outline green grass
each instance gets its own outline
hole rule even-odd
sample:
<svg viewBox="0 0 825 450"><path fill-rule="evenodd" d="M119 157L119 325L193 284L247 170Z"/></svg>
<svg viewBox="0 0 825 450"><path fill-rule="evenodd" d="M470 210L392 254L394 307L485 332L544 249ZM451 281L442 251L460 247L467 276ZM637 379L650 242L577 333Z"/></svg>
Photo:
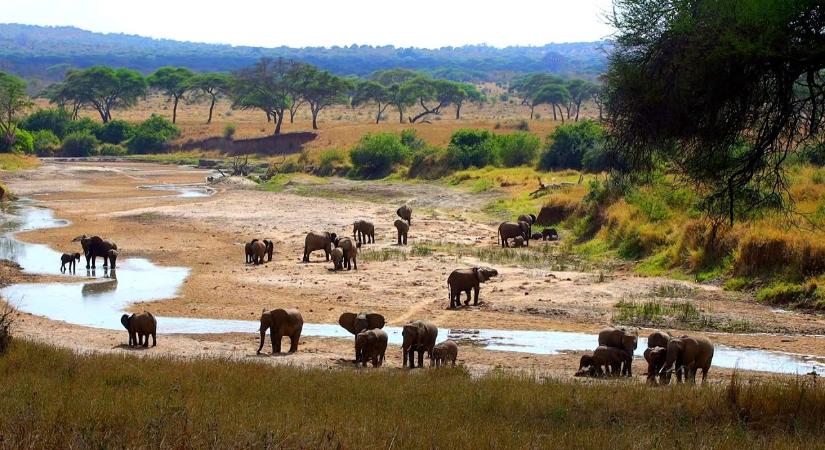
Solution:
<svg viewBox="0 0 825 450"><path fill-rule="evenodd" d="M760 289L756 294L757 301L772 305L784 306L801 309L812 309L821 310L825 309L825 289L818 287L814 282L803 284L792 283L786 282L775 282L767 287Z"/></svg>
<svg viewBox="0 0 825 450"><path fill-rule="evenodd" d="M527 376L496 374L473 378L463 369L419 370L340 370L270 367L250 362L203 359L189 361L114 355L81 355L39 344L15 340L6 356L0 358L0 418L0 433L4 448L310 448L314 449L495 448L669 448L776 449L809 448L821 444L821 431L825 425L825 386L800 379L781 382L744 382L735 377L727 384L697 388L680 384L659 388L616 380L583 383L549 379L538 382Z"/></svg>
<svg viewBox="0 0 825 450"><path fill-rule="evenodd" d="M11 153L0 153L0 170L13 172L13 171L33 169L41 165L38 157L21 155Z"/></svg>
<svg viewBox="0 0 825 450"><path fill-rule="evenodd" d="M364 261L378 261L382 262L387 261L407 261L407 252L399 249L392 248L386 249L373 250L369 249L362 250L358 257L360 259Z"/></svg>
<svg viewBox="0 0 825 450"><path fill-rule="evenodd" d="M503 248L498 245L483 247L470 246L441 242L426 242L422 244L434 251L446 253L458 259L469 257L491 264L509 264L527 267L561 271L570 270L581 271L593 269L594 265L583 258L571 252L568 246L547 245L540 242L533 242L529 247L517 248Z"/></svg>
<svg viewBox="0 0 825 450"><path fill-rule="evenodd" d="M720 331L732 333L743 333L755 331L753 325L744 320L734 319L719 319L705 314L692 303L687 301L679 301L673 302L657 299L648 301L622 300L613 305L617 310L612 319L614 323L643 327L658 328L670 328L703 331Z"/></svg>

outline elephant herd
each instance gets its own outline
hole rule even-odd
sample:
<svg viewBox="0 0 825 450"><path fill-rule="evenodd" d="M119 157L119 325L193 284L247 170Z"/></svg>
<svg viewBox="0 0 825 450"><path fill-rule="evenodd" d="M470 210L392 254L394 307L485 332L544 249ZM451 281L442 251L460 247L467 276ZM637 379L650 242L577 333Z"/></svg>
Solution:
<svg viewBox="0 0 825 450"><path fill-rule="evenodd" d="M659 384L669 384L673 373L677 373L677 382L688 381L695 383L697 370L702 370L702 382L705 382L711 365L714 351L713 345L707 338L686 336L674 337L663 331L655 331L648 336L644 357L648 365L646 376L649 384ZM632 367L633 354L637 347L638 337L636 330L628 328L611 328L600 331L598 338L598 347L589 355L582 355L576 376L600 377L605 376L632 376Z"/></svg>
<svg viewBox="0 0 825 450"><path fill-rule="evenodd" d="M537 223L537 217L533 214L523 215L518 217L517 222L504 222L499 225L498 232L499 242L502 247L510 247L511 238L513 242L513 247L523 247L528 246L531 239L536 240L551 241L560 239L557 231L553 228L545 228L540 232L533 233L532 226Z"/></svg>
<svg viewBox="0 0 825 450"><path fill-rule="evenodd" d="M118 248L115 243L97 236L91 236L84 235L73 238L72 242L80 242L86 262L86 269L94 269L96 265L96 258L99 257L103 258L103 267L108 268L115 269L118 255ZM80 261L80 253L63 253L61 256L61 265L60 269L64 274L67 269L71 273L75 273L76 262Z"/></svg>

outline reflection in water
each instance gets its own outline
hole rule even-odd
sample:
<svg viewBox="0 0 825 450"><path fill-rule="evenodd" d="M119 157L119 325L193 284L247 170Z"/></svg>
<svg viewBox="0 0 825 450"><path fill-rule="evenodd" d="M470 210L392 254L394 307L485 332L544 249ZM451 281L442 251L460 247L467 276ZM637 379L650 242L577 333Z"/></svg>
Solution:
<svg viewBox="0 0 825 450"><path fill-rule="evenodd" d="M15 303L20 310L37 315L74 324L98 328L121 330L120 315L131 304L175 297L189 273L189 268L158 266L143 258L124 258L115 271L100 270L101 281L82 283L58 283L16 284L0 290L3 297ZM449 338L472 342L489 350L544 354L555 354L562 351L592 350L596 345L597 336L584 333L541 331L482 330L439 330L439 340ZM825 360L776 352L716 346L713 366L786 373L825 372ZM27 272L59 274L60 254L44 245L23 243L7 235L0 238L0 257L18 262ZM167 334L256 333L259 327L258 321L158 317L158 329ZM18 225L20 230L61 226L67 222L54 219L48 209L26 207L19 210ZM337 324L305 324L303 330L304 336L327 337L351 339L352 335ZM400 327L385 327L391 344L400 345L402 340ZM647 343L641 338L637 355L641 355ZM95 278L95 270L86 274Z"/></svg>

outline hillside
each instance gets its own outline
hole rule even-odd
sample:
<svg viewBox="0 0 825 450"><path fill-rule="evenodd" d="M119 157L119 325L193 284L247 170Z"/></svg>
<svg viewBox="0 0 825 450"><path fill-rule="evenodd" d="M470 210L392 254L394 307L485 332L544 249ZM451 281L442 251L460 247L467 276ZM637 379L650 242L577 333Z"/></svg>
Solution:
<svg viewBox="0 0 825 450"><path fill-rule="evenodd" d="M603 42L549 44L537 47L516 47L498 48L482 45L428 49L387 46L347 46L295 48L288 47L266 48L208 44L149 38L133 35L96 33L73 27L49 27L14 24L0 24L0 69L30 78L59 79L68 67L86 67L98 64L129 67L146 73L165 65L185 66L198 71L228 71L245 66L262 57L282 57L304 61L342 75L366 75L376 70L400 67L435 72L443 77L462 80L497 81L515 73L542 71L593 77L602 72L606 61Z"/></svg>

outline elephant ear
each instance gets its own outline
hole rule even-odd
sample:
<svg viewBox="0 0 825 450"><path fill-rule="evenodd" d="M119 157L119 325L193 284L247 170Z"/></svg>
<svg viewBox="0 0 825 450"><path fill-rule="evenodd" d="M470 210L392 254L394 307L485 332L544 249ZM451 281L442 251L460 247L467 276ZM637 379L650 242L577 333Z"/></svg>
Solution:
<svg viewBox="0 0 825 450"><path fill-rule="evenodd" d="M358 330L356 330L355 325L355 320L357 316L355 313L346 312L342 314L339 318L339 324L345 329L354 335L358 335Z"/></svg>
<svg viewBox="0 0 825 450"><path fill-rule="evenodd" d="M370 329L376 329L376 328L380 329L384 327L385 323L385 319L382 314L372 313L367 313L366 316Z"/></svg>
<svg viewBox="0 0 825 450"><path fill-rule="evenodd" d="M129 325L130 323L130 319L129 315L125 314L123 314L120 320L122 325L128 330L130 329Z"/></svg>
<svg viewBox="0 0 825 450"><path fill-rule="evenodd" d="M479 282L484 282L488 279L487 278L484 274L484 272L477 267L474 267L473 270L474 273Z"/></svg>

